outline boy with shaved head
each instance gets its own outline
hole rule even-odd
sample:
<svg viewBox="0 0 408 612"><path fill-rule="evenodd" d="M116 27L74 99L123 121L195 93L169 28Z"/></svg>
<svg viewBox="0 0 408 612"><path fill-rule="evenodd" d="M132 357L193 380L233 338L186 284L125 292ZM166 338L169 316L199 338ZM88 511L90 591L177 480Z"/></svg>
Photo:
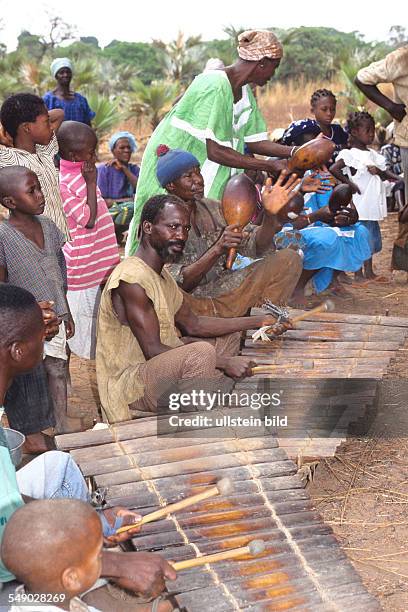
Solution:
<svg viewBox="0 0 408 612"><path fill-rule="evenodd" d="M77 596L91 588L100 577L102 566L102 556L103 536L101 523L96 512L90 505L78 500L37 500L18 509L12 516L5 529L1 546L1 557L4 564L23 584L16 589L16 600L23 602L25 596L43 596L48 604L47 610L73 610L78 605L80 610L97 611L79 600ZM11 612L17 612L25 608L17 604L11 607Z"/></svg>
<svg viewBox="0 0 408 612"><path fill-rule="evenodd" d="M67 366L66 339L74 335L74 327L66 298L66 268L62 247L65 242L65 237L52 220L44 215L45 199L37 175L23 165L0 168L0 202L10 211L9 218L0 225L0 281L8 282L26 289L32 293L38 301L46 300L54 302L54 309L61 322L57 336L44 345L45 358L34 370L16 378L8 393L5 404L11 426L27 436L27 452L37 452L52 449L40 432L55 425L59 432L77 431L81 429L81 420L69 418L67 411Z"/></svg>
<svg viewBox="0 0 408 612"><path fill-rule="evenodd" d="M96 134L88 125L75 121L65 121L58 132L58 140L61 158L60 163L60 190L72 240L64 245L64 252L67 264L68 290L67 297L75 324L77 333L69 342L70 349L81 358L95 358L96 330L96 319L101 293L101 287L106 281L113 269L120 262L113 221L97 185L97 173L95 165L95 153L97 142Z"/></svg>

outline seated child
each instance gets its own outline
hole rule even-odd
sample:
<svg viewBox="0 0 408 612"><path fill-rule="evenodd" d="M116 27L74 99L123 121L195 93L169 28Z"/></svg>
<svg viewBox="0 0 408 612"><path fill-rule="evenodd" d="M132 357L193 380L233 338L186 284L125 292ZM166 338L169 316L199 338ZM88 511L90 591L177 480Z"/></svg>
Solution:
<svg viewBox="0 0 408 612"><path fill-rule="evenodd" d="M36 500L22 506L13 513L5 528L1 545L1 558L5 566L23 585L17 588L15 595L15 605L11 606L10 612L17 612L27 610L30 595L37 597L38 608L51 611L63 610L98 611L94 608L87 605L77 597L92 588L101 575L103 538L102 525L97 513L89 504L78 500L68 499L55 499L53 500Z"/></svg>
<svg viewBox="0 0 408 612"><path fill-rule="evenodd" d="M67 266L68 288L67 296L77 332L75 336L69 343L70 348L77 356L89 359L95 358L96 330L96 320L101 294L101 286L105 283L113 269L120 261L112 218L97 186L97 173L95 165L97 138L92 128L83 123L72 121L65 121L58 132L58 141L60 149L60 190L72 240L64 245L64 250Z"/></svg>
<svg viewBox="0 0 408 612"><path fill-rule="evenodd" d="M336 112L337 101L335 96L332 91L325 89L319 89L312 94L310 102L310 110L314 118L305 119L293 122L285 131L282 139L282 143L288 145L301 145L308 141L302 137L305 134L313 134L314 138L321 132L334 143L336 148L333 154L332 162L334 161L339 151L347 145L348 135L346 131L337 123L333 123Z"/></svg>
<svg viewBox="0 0 408 612"><path fill-rule="evenodd" d="M386 162L384 157L372 149L367 147L373 143L375 135L375 125L373 117L365 111L351 112L348 118L347 127L350 136L349 141L350 149L343 149L339 154L335 163L331 166L330 171L340 182L350 185L354 195L353 199L358 212L360 221L368 230L370 234L372 255L381 251L382 243L379 222L387 216L386 193L383 181L387 180L396 181L398 177L386 169ZM375 279L371 258L364 263L364 275L366 279ZM364 278L361 269L356 275L357 280Z"/></svg>
<svg viewBox="0 0 408 612"><path fill-rule="evenodd" d="M44 351L45 357L42 363L30 372L16 377L6 397L5 407L11 427L23 432L28 438L55 424L58 432L80 430L80 419L70 419L67 414L67 364L66 341L75 332L66 297L66 268L62 247L66 239L53 221L44 215L45 199L36 174L23 166L13 166L0 169L0 201L9 211L9 219L0 223L0 281L19 286L31 292L38 301L53 301L55 311L61 322L59 332L53 339L45 343Z"/></svg>
<svg viewBox="0 0 408 612"><path fill-rule="evenodd" d="M303 304L303 296L306 284L310 281L315 294L324 291L341 272L355 272L371 254L367 229L358 223L358 214L352 200L351 189L345 185L338 185L333 190L323 193L306 194L309 198L294 197L278 214L278 221L283 224L282 230L274 237L277 248L300 248L304 254L303 265L304 269L293 295L293 303ZM336 282L334 290L340 292Z"/></svg>

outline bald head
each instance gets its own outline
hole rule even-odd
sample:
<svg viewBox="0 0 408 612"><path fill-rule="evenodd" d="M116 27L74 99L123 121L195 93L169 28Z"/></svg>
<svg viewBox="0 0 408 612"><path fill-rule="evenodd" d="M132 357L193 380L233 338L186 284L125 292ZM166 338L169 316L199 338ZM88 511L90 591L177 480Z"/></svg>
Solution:
<svg viewBox="0 0 408 612"><path fill-rule="evenodd" d="M37 592L53 592L60 587L61 577L67 568L78 567L82 565L90 550L97 547L102 535L101 522L95 510L88 504L77 500L67 499L55 499L53 500L36 500L19 508L11 517L6 526L3 536L1 548L1 557L4 564L11 572L31 590L43 589Z"/></svg>
<svg viewBox="0 0 408 612"><path fill-rule="evenodd" d="M64 121L58 131L57 136L61 156L64 160L73 161L83 161L78 158L84 150L95 148L97 143L97 138L93 129L89 126L83 123L75 121Z"/></svg>
<svg viewBox="0 0 408 612"><path fill-rule="evenodd" d="M36 176L34 172L22 166L8 166L0 169L0 200L8 196L15 197L26 177L31 176Z"/></svg>
<svg viewBox="0 0 408 612"><path fill-rule="evenodd" d="M348 206L352 200L352 190L350 186L346 184L338 184L333 190L330 196L329 203L329 207L332 212L335 212L339 210Z"/></svg>

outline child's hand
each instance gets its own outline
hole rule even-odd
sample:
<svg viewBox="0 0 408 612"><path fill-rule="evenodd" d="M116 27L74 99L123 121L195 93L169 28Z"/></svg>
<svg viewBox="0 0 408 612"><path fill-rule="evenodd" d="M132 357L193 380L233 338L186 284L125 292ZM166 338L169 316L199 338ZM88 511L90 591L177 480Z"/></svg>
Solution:
<svg viewBox="0 0 408 612"><path fill-rule="evenodd" d="M349 186L350 184L351 189L353 194L361 194L361 192L358 186L358 185L353 182L350 181Z"/></svg>
<svg viewBox="0 0 408 612"><path fill-rule="evenodd" d="M70 339L74 336L75 332L75 326L74 322L72 318L69 318L65 323L66 338L69 340Z"/></svg>
<svg viewBox="0 0 408 612"><path fill-rule="evenodd" d="M376 166L367 166L367 170L368 170L370 174L375 175L379 175L380 171Z"/></svg>
<svg viewBox="0 0 408 612"><path fill-rule="evenodd" d="M336 214L334 218L334 222L333 225L339 227L345 227L350 225L353 224L351 212L346 209L340 209Z"/></svg>
<svg viewBox="0 0 408 612"><path fill-rule="evenodd" d="M42 311L43 319L45 326L45 339L50 340L56 335L57 335L59 330L60 320L56 314L53 309L54 301L39 301L38 304Z"/></svg>
<svg viewBox="0 0 408 612"><path fill-rule="evenodd" d="M138 523L139 523L142 517L138 514L131 511L126 508L117 506L109 509L103 510L103 514L110 525L113 528L118 518L122 518L121 526L131 525L135 525L133 528L116 535L115 534L105 537L105 545L112 546L130 539L140 531L141 527Z"/></svg>
<svg viewBox="0 0 408 612"><path fill-rule="evenodd" d="M85 161L82 168L81 172L86 184L96 184L97 176L97 172L95 162L91 161Z"/></svg>

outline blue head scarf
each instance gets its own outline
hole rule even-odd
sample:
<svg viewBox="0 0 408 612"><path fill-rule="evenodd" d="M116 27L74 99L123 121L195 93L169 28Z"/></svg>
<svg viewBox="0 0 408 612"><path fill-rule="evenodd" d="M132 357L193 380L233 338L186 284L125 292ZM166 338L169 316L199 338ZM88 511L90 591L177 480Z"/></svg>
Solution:
<svg viewBox="0 0 408 612"><path fill-rule="evenodd" d="M138 146L135 138L130 132L126 131L121 131L114 133L111 137L109 141L109 148L112 152L115 146L117 141L122 138L124 138L128 139L132 152L133 153L137 150Z"/></svg>
<svg viewBox="0 0 408 612"><path fill-rule="evenodd" d="M187 151L180 149L170 149L165 145L160 145L157 149L158 160L157 164L156 173L158 181L162 187L165 187L168 183L178 179L185 172L197 166L200 166L200 163L196 157Z"/></svg>

